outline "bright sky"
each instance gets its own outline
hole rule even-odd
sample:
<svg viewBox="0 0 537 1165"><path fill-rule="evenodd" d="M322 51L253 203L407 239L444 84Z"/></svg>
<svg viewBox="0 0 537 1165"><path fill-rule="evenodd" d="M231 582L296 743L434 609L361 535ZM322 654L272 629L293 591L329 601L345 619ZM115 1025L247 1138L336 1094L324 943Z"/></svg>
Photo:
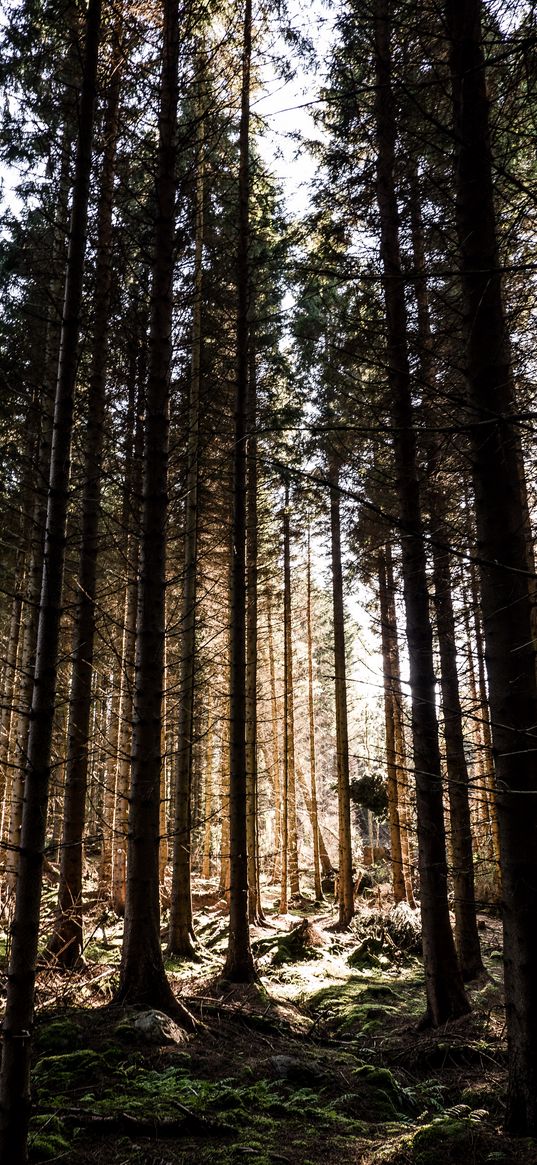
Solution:
<svg viewBox="0 0 537 1165"><path fill-rule="evenodd" d="M315 173L315 163L310 153L297 140L317 137L319 132L315 127L312 116L323 74L323 63L327 56L331 40L332 17L321 0L311 0L307 4L302 0L289 0L290 25L302 36L311 41L317 55L317 70L312 64L303 68L295 49L286 44L281 36L277 38L276 52L277 58L287 60L296 69L293 78L286 81L279 77L273 62L265 65L262 74L265 90L252 102L252 110L266 121L267 133L260 147L271 169L284 185L285 200L291 212L302 213L307 205L311 182Z"/></svg>

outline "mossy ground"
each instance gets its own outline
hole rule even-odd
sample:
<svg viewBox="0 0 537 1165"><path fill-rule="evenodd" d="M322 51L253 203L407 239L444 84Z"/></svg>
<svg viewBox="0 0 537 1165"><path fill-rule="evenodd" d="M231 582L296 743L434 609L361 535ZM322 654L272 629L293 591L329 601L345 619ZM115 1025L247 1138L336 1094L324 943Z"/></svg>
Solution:
<svg viewBox="0 0 537 1165"><path fill-rule="evenodd" d="M67 1162L71 1165L154 1165L286 1165L475 1165L536 1165L537 1142L511 1141L501 1131L506 1076L500 969L490 953L498 949L498 923L491 917L484 922L483 946L491 977L472 988L474 1012L438 1033L417 1030L425 1005L421 965L415 956L378 945L378 914L369 927L375 938L368 959L366 909L347 934L338 934L330 905L316 911L313 921L323 940L301 958L287 936L309 910L272 918L270 931L261 928L253 937L262 981L247 989L219 983L226 938L226 914L221 903L207 895L198 919L199 963L169 962L168 971L176 990L201 1022L187 1043L144 1044L133 1027L129 1038L129 1014L110 1007L120 947L118 927L110 920L104 931L94 928L87 967L77 975L40 971L33 1083L34 1111L30 1143L31 1161Z"/></svg>

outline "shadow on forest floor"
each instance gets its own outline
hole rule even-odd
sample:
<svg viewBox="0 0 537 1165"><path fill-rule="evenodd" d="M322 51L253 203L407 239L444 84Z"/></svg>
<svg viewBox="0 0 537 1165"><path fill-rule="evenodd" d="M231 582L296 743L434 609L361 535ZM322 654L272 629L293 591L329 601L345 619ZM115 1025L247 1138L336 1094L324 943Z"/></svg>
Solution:
<svg viewBox="0 0 537 1165"><path fill-rule="evenodd" d="M424 1010L423 974L417 954L416 915L383 909L380 892L376 906L362 906L348 933L336 933L334 907L303 902L286 916L269 915L267 926L252 929L252 942L261 979L251 987L235 987L220 980L228 919L217 896L208 885L200 888L196 923L201 959L197 964L168 961L167 969L175 990L199 1020L198 1032L188 1037L160 1015L111 1008L122 934L113 919L99 915L86 950L87 966L77 974L43 970L38 977L38 1014L33 1075L34 1115L31 1132L31 1161L67 1162L71 1165L244 1165L453 1165L536 1165L537 1141L510 1140L502 1131L505 1082L505 1046L501 980L500 927L493 914L481 916L480 927L488 978L470 987L473 1013L439 1031L418 1032L417 1023Z"/></svg>

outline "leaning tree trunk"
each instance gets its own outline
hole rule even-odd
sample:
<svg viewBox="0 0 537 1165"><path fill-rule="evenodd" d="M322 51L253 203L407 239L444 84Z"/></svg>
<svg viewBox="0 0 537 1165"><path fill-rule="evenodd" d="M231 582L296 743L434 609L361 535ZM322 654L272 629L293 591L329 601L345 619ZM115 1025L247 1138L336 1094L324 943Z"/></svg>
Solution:
<svg viewBox="0 0 537 1165"><path fill-rule="evenodd" d="M239 223L237 263L237 357L233 462L232 566L231 571L231 642L230 693L231 701L230 772L230 920L229 939L224 973L227 979L237 982L252 982L256 974L250 946L248 918L248 871L246 805L247 786L246 755L246 513L247 458L246 454L250 332L249 225L250 179L249 145L251 52L252 44L252 0L246 0L244 10L240 128L239 133Z"/></svg>
<svg viewBox="0 0 537 1165"><path fill-rule="evenodd" d="M141 1006L159 1007L172 1014L182 1013L166 978L160 940L159 855L166 581L165 577L168 461L168 418L173 310L173 281L175 253L179 15L176 0L164 0L157 173L156 182L156 220L152 271L148 377L144 437L141 546L137 625L134 711L124 940L116 1001Z"/></svg>
<svg viewBox="0 0 537 1165"><path fill-rule="evenodd" d="M535 756L537 713L537 690L532 618L532 599L526 543L525 501L519 473L520 444L510 350L505 316L496 227L480 0L446 0L457 151L456 211L467 344L468 419L471 436L477 536L492 729L496 765L497 803L501 846L505 985L509 1072L506 1124L511 1132L528 1136L537 1135L537 929L534 916L537 897L537 832Z"/></svg>
<svg viewBox="0 0 537 1165"><path fill-rule="evenodd" d="M58 910L48 950L62 967L74 967L82 954L83 940L82 885L83 861L83 837L85 823L95 630L95 611L103 450L105 421L105 400L112 277L111 249L116 151L119 128L119 106L122 52L120 28L116 25L113 32L114 41L111 59L111 79L103 127L104 151L97 228L92 367L88 390L82 510L82 528L77 590L69 714Z"/></svg>
<svg viewBox="0 0 537 1165"><path fill-rule="evenodd" d="M87 223L101 7L100 0L90 0L87 13L84 71L80 102L79 127L54 416L54 431L51 456L45 544L33 697L28 745L19 866L9 968L0 1083L0 1160L19 1165L27 1160L27 1134L30 1111L29 1073L30 1061L30 1034L33 1024L35 972L37 950L57 674L70 457Z"/></svg>
<svg viewBox="0 0 537 1165"><path fill-rule="evenodd" d="M394 99L391 85L390 0L376 0L375 63L376 67L377 195L381 228L381 257L383 269L388 351L388 373L392 402L397 493L403 530L402 555L412 709L412 719L418 824L418 838L424 961L428 1019L435 1027L466 1012L469 1008L463 985L450 924L447 891L447 867L440 753L435 705L435 678L416 445L407 342L407 316L399 246L398 209L394 181L396 132Z"/></svg>

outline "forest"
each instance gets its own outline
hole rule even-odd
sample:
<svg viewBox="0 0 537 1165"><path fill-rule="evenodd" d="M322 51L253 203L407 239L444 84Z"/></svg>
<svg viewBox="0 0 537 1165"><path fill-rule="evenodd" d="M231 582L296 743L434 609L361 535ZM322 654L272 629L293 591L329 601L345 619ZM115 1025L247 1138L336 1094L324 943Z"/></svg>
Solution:
<svg viewBox="0 0 537 1165"><path fill-rule="evenodd" d="M0 13L0 522L0 964L2 971L0 1163L263 1165L416 1165L537 1162L537 617L535 448L537 304L537 13L533 0L147 0L6 0Z"/></svg>

